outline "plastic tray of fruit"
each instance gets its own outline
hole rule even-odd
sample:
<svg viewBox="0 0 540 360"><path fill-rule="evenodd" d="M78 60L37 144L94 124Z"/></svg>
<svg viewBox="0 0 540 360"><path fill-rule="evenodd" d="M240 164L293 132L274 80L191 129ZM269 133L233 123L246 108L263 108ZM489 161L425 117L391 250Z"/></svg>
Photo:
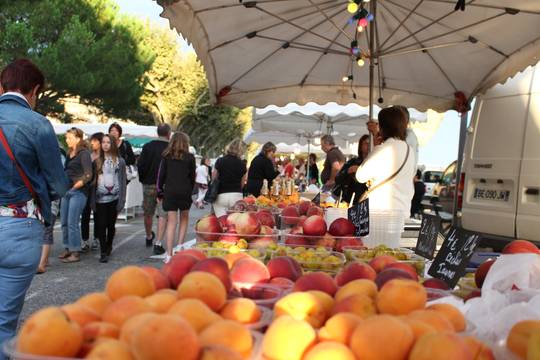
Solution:
<svg viewBox="0 0 540 360"><path fill-rule="evenodd" d="M231 298L244 297L253 300L257 305L271 309L273 308L275 304L286 292L283 288L269 284L256 284L248 283L234 282L232 289L229 295Z"/></svg>
<svg viewBox="0 0 540 360"><path fill-rule="evenodd" d="M281 243L291 246L311 246L329 248L342 253L344 248L351 248L351 247L364 249L362 238L354 236L332 236L329 232L322 236L305 235L305 234L298 232L294 228L290 231L284 231L281 235Z"/></svg>
<svg viewBox="0 0 540 360"><path fill-rule="evenodd" d="M273 243L277 243L280 236L279 231L273 230L267 234L247 235L240 235L236 233L231 232L227 233L215 233L195 231L195 235L197 242L209 242L230 243L235 244L239 242L244 242L254 244L259 244L263 245Z"/></svg>
<svg viewBox="0 0 540 360"><path fill-rule="evenodd" d="M426 264L425 258L415 254L412 250L404 248L391 249L383 245L369 249L358 249L344 248L348 261L356 261L369 262L375 257L383 255L389 255L395 257L400 262L408 264L415 268L419 276L424 276Z"/></svg>
<svg viewBox="0 0 540 360"><path fill-rule="evenodd" d="M246 324L247 328L253 331L259 331L264 332L268 326L272 323L273 319L273 311L267 307L258 305L258 307L261 313L261 317L260 317L259 321L250 324Z"/></svg>
<svg viewBox="0 0 540 360"><path fill-rule="evenodd" d="M223 257L229 254L241 253L245 253L250 256L264 262L266 258L266 250L263 248L240 248L235 245L225 246L228 244L220 244L201 242L197 242L193 248L201 251L208 257ZM220 245L226 245L221 247L210 247L213 246L218 246Z"/></svg>
<svg viewBox="0 0 540 360"><path fill-rule="evenodd" d="M327 249L323 247L300 247L289 248L285 248L285 253L278 251L272 253L272 257L275 257L287 255L297 260L304 270L309 271L320 271L330 273L336 273L345 265L346 261L345 256L341 253Z"/></svg>

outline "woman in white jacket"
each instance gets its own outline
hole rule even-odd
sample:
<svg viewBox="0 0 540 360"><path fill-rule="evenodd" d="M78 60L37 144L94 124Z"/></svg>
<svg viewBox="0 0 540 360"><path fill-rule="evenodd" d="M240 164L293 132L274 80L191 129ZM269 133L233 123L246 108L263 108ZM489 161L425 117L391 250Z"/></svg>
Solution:
<svg viewBox="0 0 540 360"><path fill-rule="evenodd" d="M382 143L374 148L372 152L356 171L356 180L361 183L369 183L372 190L369 194L369 203L370 209L381 210L399 210L408 218L410 211L410 206L414 191L413 179L415 174L415 155L406 142L407 132L407 120L403 112L397 107L390 107L380 111L378 116L380 132Z"/></svg>

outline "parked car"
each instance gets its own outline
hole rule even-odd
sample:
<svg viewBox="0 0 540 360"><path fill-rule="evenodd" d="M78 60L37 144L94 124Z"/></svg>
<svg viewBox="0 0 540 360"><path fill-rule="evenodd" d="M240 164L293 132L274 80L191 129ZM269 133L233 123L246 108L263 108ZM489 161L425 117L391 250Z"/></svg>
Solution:
<svg viewBox="0 0 540 360"><path fill-rule="evenodd" d="M433 188L430 200L432 204L436 204L439 205L438 210L440 212L444 212L449 214L453 214L453 209L454 195L456 187L456 181L457 161L453 161L442 173L440 179Z"/></svg>
<svg viewBox="0 0 540 360"><path fill-rule="evenodd" d="M431 196L433 192L434 187L438 184L443 175L443 171L433 170L425 170L422 177L424 183L426 187L426 196Z"/></svg>

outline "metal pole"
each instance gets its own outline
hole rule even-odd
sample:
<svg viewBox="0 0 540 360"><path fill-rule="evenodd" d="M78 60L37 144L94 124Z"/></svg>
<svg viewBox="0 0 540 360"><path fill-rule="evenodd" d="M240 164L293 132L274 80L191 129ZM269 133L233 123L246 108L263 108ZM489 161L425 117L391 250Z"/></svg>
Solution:
<svg viewBox="0 0 540 360"><path fill-rule="evenodd" d="M456 174L454 195L453 208L453 218L452 225L457 226L458 222L458 218L457 214L458 210L458 202L459 190L461 179L462 168L464 153L464 149L467 131L467 124L468 112L466 111L461 114L460 130L459 139L458 154Z"/></svg>
<svg viewBox="0 0 540 360"><path fill-rule="evenodd" d="M307 186L311 185L310 184L310 166L309 162L310 158L310 144L311 140L308 136L307 140L308 142L308 155L306 164L307 168L306 174L307 180Z"/></svg>
<svg viewBox="0 0 540 360"><path fill-rule="evenodd" d="M373 99L374 87L375 49L375 22L377 21L376 14L376 6L377 0L372 0L370 3L370 12L374 17L374 21L370 24L369 29L369 51L370 55L369 76L369 121L373 121ZM374 144L374 140L373 135L374 134L370 133L370 147L372 151Z"/></svg>

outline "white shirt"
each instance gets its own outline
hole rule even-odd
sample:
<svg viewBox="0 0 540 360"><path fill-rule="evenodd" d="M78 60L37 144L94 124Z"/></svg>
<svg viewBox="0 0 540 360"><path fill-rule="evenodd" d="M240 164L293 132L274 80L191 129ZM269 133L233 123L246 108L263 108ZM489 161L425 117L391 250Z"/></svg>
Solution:
<svg viewBox="0 0 540 360"><path fill-rule="evenodd" d="M369 209L386 210L401 210L407 218L410 212L411 201L414 194L413 178L416 172L414 150L410 149L409 156L404 166L398 175L393 179L375 190L369 194ZM404 162L406 154L406 142L393 138L389 138L382 144L375 147L361 166L357 170L356 177L359 182L364 183L368 181L372 181L372 187L384 181L394 174Z"/></svg>
<svg viewBox="0 0 540 360"><path fill-rule="evenodd" d="M412 153L414 154L415 158L414 166L415 170L417 169L418 161L419 155L418 157L419 152L418 148L419 148L417 137L412 128L407 128L407 134L406 141L408 145L412 148Z"/></svg>
<svg viewBox="0 0 540 360"><path fill-rule="evenodd" d="M204 165L199 165L196 170L196 183L203 184L207 184L208 182L208 167Z"/></svg>

